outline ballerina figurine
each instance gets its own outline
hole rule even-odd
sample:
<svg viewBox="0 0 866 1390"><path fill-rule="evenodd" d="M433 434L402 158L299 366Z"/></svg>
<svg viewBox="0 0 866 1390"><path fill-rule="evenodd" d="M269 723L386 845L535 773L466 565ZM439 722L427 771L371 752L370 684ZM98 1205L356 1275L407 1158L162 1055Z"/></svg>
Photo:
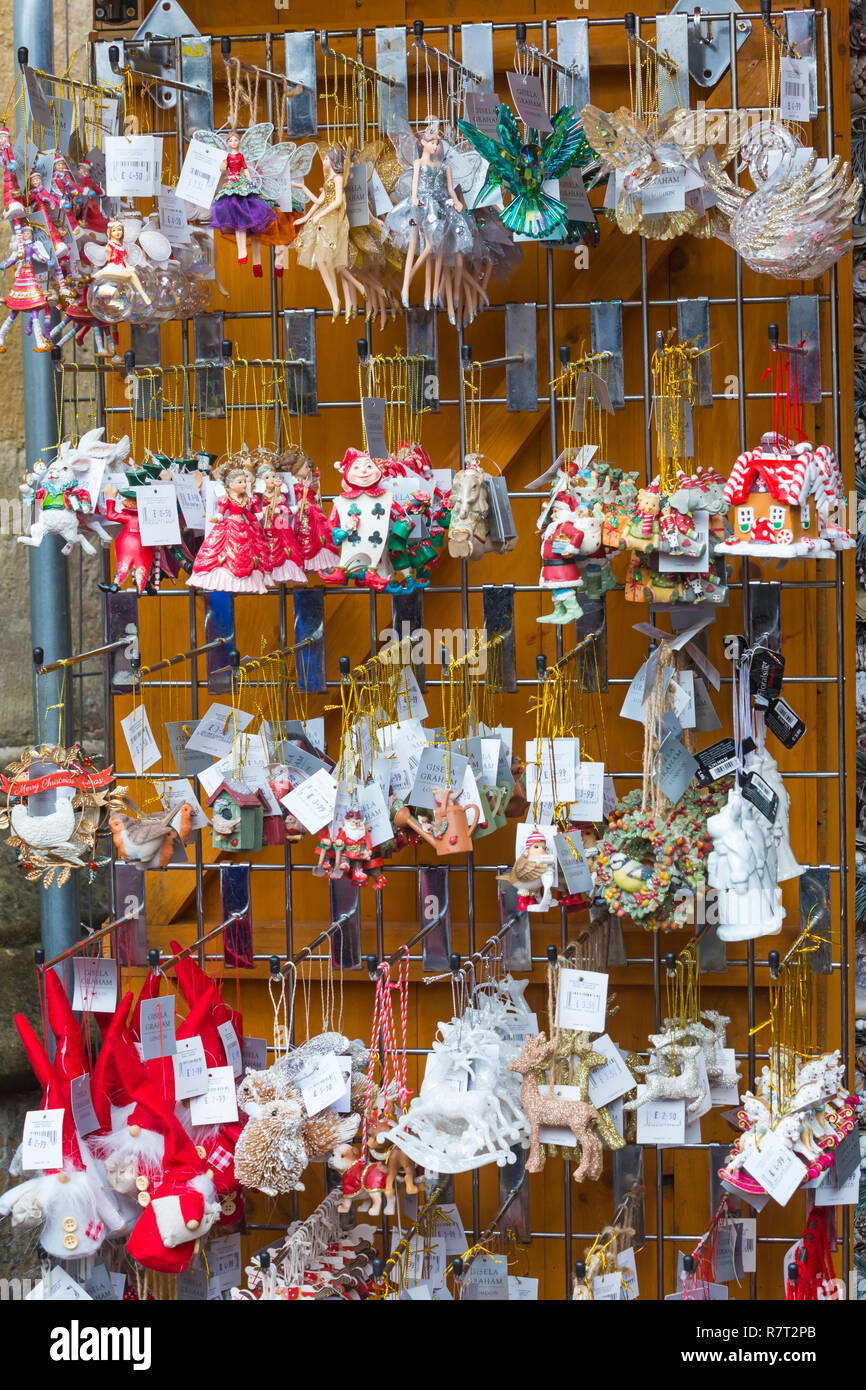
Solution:
<svg viewBox="0 0 866 1390"><path fill-rule="evenodd" d="M14 322L22 313L26 315L22 331L35 339L34 350L41 353L50 351L52 345L46 338L40 318L40 311L48 314L48 304L36 280L33 262L40 261L47 265L52 258L44 246L34 238L32 227L25 223L16 237L10 254L0 265L3 270L16 266L14 282L11 291L5 298L5 303L10 312L0 328L0 353L6 353L5 341Z"/></svg>
<svg viewBox="0 0 866 1390"><path fill-rule="evenodd" d="M306 576L301 564L302 554L291 526L291 511L282 490L282 486L274 460L267 457L256 469L256 481L263 489L255 495L256 513L262 525L268 550L271 583L306 583Z"/></svg>
<svg viewBox="0 0 866 1390"><path fill-rule="evenodd" d="M409 283L420 267L425 265L425 287L424 308L430 309L444 288L450 321L455 323L455 288L459 296L463 273L463 257L474 249L474 233L462 201L455 190L451 169L446 161L443 143L437 128L430 124L417 139L417 155L412 166L411 192L387 214L385 221L386 232L393 244L406 254L402 291L402 303L409 307Z"/></svg>
<svg viewBox="0 0 866 1390"><path fill-rule="evenodd" d="M214 477L224 485L226 495L217 503L219 515L213 522L197 555L187 585L204 590L237 593L266 593L270 576L270 549L260 521L256 515L251 489L253 477L248 459L241 455L232 455L214 471Z"/></svg>
<svg viewBox="0 0 866 1390"><path fill-rule="evenodd" d="M345 172L349 156L343 149L332 147L322 154L324 181L321 191L305 214L295 220L295 229L303 227L295 242L299 264L309 269L316 269L321 276L332 305L332 316L335 321L342 310L337 277L363 295L364 287L350 272L349 229L345 196ZM351 315L347 298L347 318Z"/></svg>
<svg viewBox="0 0 866 1390"><path fill-rule="evenodd" d="M93 272L92 279L96 280L110 275L119 279L128 280L146 305L150 305L151 301L146 293L136 272L128 263L128 253L124 244L125 228L121 221L112 218L107 225L107 258L105 264Z"/></svg>
<svg viewBox="0 0 866 1390"><path fill-rule="evenodd" d="M227 236L235 236L239 264L245 264L248 258L247 237L256 240L273 227L277 219L275 209L263 195L262 178L256 171L257 161L268 147L273 131L271 123L261 123L250 127L244 132L232 128L225 136L221 132L198 131L195 138L227 150L222 166L224 181L214 198L210 213L211 225Z"/></svg>

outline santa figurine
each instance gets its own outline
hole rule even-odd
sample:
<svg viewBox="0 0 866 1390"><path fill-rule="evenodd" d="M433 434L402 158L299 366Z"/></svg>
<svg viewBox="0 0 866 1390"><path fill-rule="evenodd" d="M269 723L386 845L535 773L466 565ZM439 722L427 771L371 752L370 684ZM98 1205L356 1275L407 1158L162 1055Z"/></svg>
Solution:
<svg viewBox="0 0 866 1390"><path fill-rule="evenodd" d="M516 888L518 911L546 911L552 904L555 859L548 849L546 836L537 828L528 835L523 851L508 874L498 876L498 881L505 882Z"/></svg>
<svg viewBox="0 0 866 1390"><path fill-rule="evenodd" d="M393 495L382 483L386 465L360 450L349 448L341 463L334 464L342 476L341 495L336 499L328 523L333 549L339 548L339 567L320 574L324 583L345 584L349 578L364 586L378 591L386 588L393 574L388 548L389 531L392 525L403 517L403 510L394 500Z"/></svg>
<svg viewBox="0 0 866 1390"><path fill-rule="evenodd" d="M348 874L354 884L366 885L369 876L366 870L380 870L383 862L382 858L374 855L371 839L362 811L356 807L349 807L336 834L326 834L320 837L318 844L319 859L314 873L336 880ZM385 875L379 872L371 885L377 890L384 887L386 882Z"/></svg>
<svg viewBox="0 0 866 1390"><path fill-rule="evenodd" d="M584 534L575 517L577 499L564 491L555 497L542 517L545 524L542 532L540 588L552 590L554 608L550 614L540 615L536 621L560 624L578 619L584 615L574 591L583 584L577 561L584 539Z"/></svg>

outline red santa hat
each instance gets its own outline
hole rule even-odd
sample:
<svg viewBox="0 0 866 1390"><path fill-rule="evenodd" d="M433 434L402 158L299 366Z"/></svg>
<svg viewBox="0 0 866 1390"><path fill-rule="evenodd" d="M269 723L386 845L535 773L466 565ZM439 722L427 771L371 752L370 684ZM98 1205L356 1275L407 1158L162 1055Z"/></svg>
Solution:
<svg viewBox="0 0 866 1390"><path fill-rule="evenodd" d="M336 462L334 466L341 475L345 477L351 465L361 458L372 462L378 470L381 476L384 471L384 466L381 461L373 459L370 454L365 451L351 447L347 449L341 462Z"/></svg>
<svg viewBox="0 0 866 1390"><path fill-rule="evenodd" d="M188 1005L192 1007L203 995L207 994L211 1000L209 1013L217 1027L227 1022L231 1023L240 1048L243 1042L243 1022L241 1013L231 1007L221 996L215 981L189 955L181 956L181 946L173 940L170 944L172 953L180 958L175 963L175 971L179 987Z"/></svg>
<svg viewBox="0 0 866 1390"><path fill-rule="evenodd" d="M577 510L579 505L577 497L568 491L563 490L552 497L550 504L551 511L558 506L562 506L573 512Z"/></svg>

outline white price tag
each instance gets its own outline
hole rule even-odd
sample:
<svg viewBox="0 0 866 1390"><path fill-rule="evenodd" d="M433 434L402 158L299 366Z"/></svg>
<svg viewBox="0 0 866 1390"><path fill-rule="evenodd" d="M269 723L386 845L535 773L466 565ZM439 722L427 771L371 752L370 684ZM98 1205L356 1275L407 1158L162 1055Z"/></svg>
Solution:
<svg viewBox="0 0 866 1390"><path fill-rule="evenodd" d="M780 59L780 115L783 120L809 121L810 117L809 64L807 60L784 56Z"/></svg>
<svg viewBox="0 0 866 1390"><path fill-rule="evenodd" d="M242 733L254 719L254 714L217 703L212 704L196 725L187 742L187 749L192 752L199 752L211 754L216 757L223 757L232 751L236 734Z"/></svg>
<svg viewBox="0 0 866 1390"><path fill-rule="evenodd" d="M846 1205L856 1204L859 1199L860 1175L859 1164L849 1175L840 1186L834 1180L836 1175L833 1169L827 1171L823 1181L816 1190L815 1195L816 1206Z"/></svg>
<svg viewBox="0 0 866 1390"><path fill-rule="evenodd" d="M685 187L686 171L683 165L666 166L657 178L638 192L644 214L649 215L685 209Z"/></svg>
<svg viewBox="0 0 866 1390"><path fill-rule="evenodd" d="M241 1237L239 1233L211 1239L207 1252L212 1278L218 1279L221 1291L225 1292L240 1284L241 1276Z"/></svg>
<svg viewBox="0 0 866 1390"><path fill-rule="evenodd" d="M72 1009L77 1012L102 1013L113 1013L117 1003L117 965L113 959L75 956L72 963L74 979Z"/></svg>
<svg viewBox="0 0 866 1390"><path fill-rule="evenodd" d="M455 1203L444 1203L438 1208L435 1234L444 1240L447 1256L463 1255L469 1247L463 1224L463 1220Z"/></svg>
<svg viewBox="0 0 866 1390"><path fill-rule="evenodd" d="M559 986L557 1016L557 1027L600 1033L604 1029L609 978L608 974L577 969L562 968L559 972Z"/></svg>
<svg viewBox="0 0 866 1390"><path fill-rule="evenodd" d="M207 1069L207 1092L190 1099L190 1119L193 1125L218 1125L237 1122L238 1116L235 1082L231 1066Z"/></svg>
<svg viewBox="0 0 866 1390"><path fill-rule="evenodd" d="M365 161L353 165L345 181L344 187L347 219L350 227L369 226L370 216L368 194L368 167Z"/></svg>
<svg viewBox="0 0 866 1390"><path fill-rule="evenodd" d="M172 994L144 1000L141 1004L140 1015L140 1027L142 1058L145 1061L175 1054L176 1045L175 996Z"/></svg>
<svg viewBox="0 0 866 1390"><path fill-rule="evenodd" d="M178 504L183 515L184 523L188 529L198 532L205 532L205 509L201 491L190 474L180 474L173 479Z"/></svg>
<svg viewBox="0 0 866 1390"><path fill-rule="evenodd" d="M523 1012L518 1014L509 1014L502 1026L506 1037L511 1041L523 1044L527 1039L538 1035L539 1028L536 1014Z"/></svg>
<svg viewBox="0 0 866 1390"><path fill-rule="evenodd" d="M405 667L401 675L397 700L397 714L400 721L410 718L422 720L427 718L428 712L426 704L415 674L410 667Z"/></svg>
<svg viewBox="0 0 866 1390"><path fill-rule="evenodd" d="M539 77L535 75L515 72L508 72L507 78L511 96L520 118L529 129L543 133L552 131L553 127L547 112L543 91Z"/></svg>
<svg viewBox="0 0 866 1390"><path fill-rule="evenodd" d="M738 1086L735 1081L732 1085L726 1086L716 1084L711 1086L711 1101L714 1106L737 1106L739 1102ZM726 1075L736 1075L736 1054L734 1049L720 1048L716 1046L716 1062Z"/></svg>
<svg viewBox="0 0 866 1390"><path fill-rule="evenodd" d="M637 1108L637 1124L636 1139L638 1144L681 1144L685 1142L685 1100L653 1100ZM640 1101L646 1093L646 1086L637 1086L637 1097Z"/></svg>
<svg viewBox="0 0 866 1390"><path fill-rule="evenodd" d="M616 1045L609 1036L606 1034L593 1040L591 1046L593 1051L608 1058L605 1065L595 1067L589 1072L588 1085L590 1101L597 1107L606 1106L634 1088L635 1082Z"/></svg>
<svg viewBox="0 0 866 1390"><path fill-rule="evenodd" d="M47 1292L44 1279L26 1296L26 1300L61 1301L93 1301L91 1294L58 1264L50 1270Z"/></svg>
<svg viewBox="0 0 866 1390"><path fill-rule="evenodd" d="M639 1289L634 1248L629 1248L620 1252L617 1257L617 1264L624 1286L621 1295L627 1302L639 1297Z"/></svg>
<svg viewBox="0 0 866 1390"><path fill-rule="evenodd" d="M236 1078L243 1074L242 1052L235 1029L231 1021L227 1020L216 1027L222 1041L228 1065L232 1068L233 1074Z"/></svg>
<svg viewBox="0 0 866 1390"><path fill-rule="evenodd" d="M63 1167L62 1141L63 1108L28 1111L25 1116L20 1162L21 1171L31 1171L47 1169L59 1169Z"/></svg>
<svg viewBox="0 0 866 1390"><path fill-rule="evenodd" d="M751 1151L749 1158L744 1161L743 1167L779 1205L785 1206L793 1194L806 1179L807 1170L805 1165L793 1154L774 1131L769 1130L760 1138L760 1149Z"/></svg>
<svg viewBox="0 0 866 1390"><path fill-rule="evenodd" d="M298 1076L297 1080L308 1114L312 1117L342 1098L345 1094L346 1084L345 1074L335 1055L329 1053L315 1059L313 1063Z"/></svg>
<svg viewBox="0 0 866 1390"><path fill-rule="evenodd" d="M191 236L184 201L173 194L161 194L158 200L159 220L159 228L173 246L190 244Z"/></svg>
<svg viewBox="0 0 866 1390"><path fill-rule="evenodd" d="M162 138L149 135L107 136L104 141L105 157L105 193L111 197L147 197L157 193L161 182L162 148Z"/></svg>
<svg viewBox="0 0 866 1390"><path fill-rule="evenodd" d="M516 1276L508 1276L508 1301L538 1301L538 1278Z"/></svg>
<svg viewBox="0 0 866 1390"><path fill-rule="evenodd" d="M533 806L537 801L554 804L565 802L572 803L575 798L575 763L579 758L579 740L569 738L553 739L531 739L526 741L526 753L525 757L527 798Z"/></svg>
<svg viewBox="0 0 866 1390"><path fill-rule="evenodd" d="M204 209L210 208L222 178L222 166L226 158L226 153L220 149L193 138L189 144L179 178L174 190L175 196Z"/></svg>
<svg viewBox="0 0 866 1390"><path fill-rule="evenodd" d="M137 774L141 775L156 762L160 761L162 755L153 735L145 708L141 704L121 721L121 727L129 751L133 769Z"/></svg>
<svg viewBox="0 0 866 1390"><path fill-rule="evenodd" d="M173 1057L175 1096L176 1101L188 1099L206 1093L208 1086L208 1070L202 1040L198 1035L189 1038L176 1040L176 1051Z"/></svg>
<svg viewBox="0 0 866 1390"><path fill-rule="evenodd" d="M245 1036L243 1040L242 1057L244 1070L264 1070L267 1066L267 1041L263 1038Z"/></svg>
<svg viewBox="0 0 866 1390"><path fill-rule="evenodd" d="M594 1301L619 1301L622 1291L622 1279L619 1273L612 1273L592 1278L592 1295Z"/></svg>
<svg viewBox="0 0 866 1390"><path fill-rule="evenodd" d="M570 816L573 821L584 823L600 822L603 817L604 783L604 764L599 762L578 762L575 772L575 794L570 806Z"/></svg>
<svg viewBox="0 0 866 1390"><path fill-rule="evenodd" d="M333 777L327 769L322 768L281 799L282 803L311 834L316 834L331 822L336 802L337 787Z"/></svg>
<svg viewBox="0 0 866 1390"><path fill-rule="evenodd" d="M508 1301L508 1293L507 1256L482 1255L476 1257L471 1263L461 1297L468 1301Z"/></svg>
<svg viewBox="0 0 866 1390"><path fill-rule="evenodd" d="M171 809L185 803L192 808L191 830L194 832L208 827L209 822L194 792L191 781L187 779L173 779L169 781L159 783L159 794L162 804L166 810Z"/></svg>

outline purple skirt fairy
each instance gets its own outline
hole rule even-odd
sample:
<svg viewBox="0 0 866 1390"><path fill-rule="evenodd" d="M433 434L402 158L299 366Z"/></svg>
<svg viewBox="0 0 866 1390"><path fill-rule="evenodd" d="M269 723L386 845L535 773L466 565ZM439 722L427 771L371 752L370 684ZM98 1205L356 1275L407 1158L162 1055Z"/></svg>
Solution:
<svg viewBox="0 0 866 1390"><path fill-rule="evenodd" d="M254 193L246 194L226 193L217 195L210 210L211 225L222 231L230 233L241 231L251 236L261 235L269 229L276 220L276 214L273 208L258 195Z"/></svg>

